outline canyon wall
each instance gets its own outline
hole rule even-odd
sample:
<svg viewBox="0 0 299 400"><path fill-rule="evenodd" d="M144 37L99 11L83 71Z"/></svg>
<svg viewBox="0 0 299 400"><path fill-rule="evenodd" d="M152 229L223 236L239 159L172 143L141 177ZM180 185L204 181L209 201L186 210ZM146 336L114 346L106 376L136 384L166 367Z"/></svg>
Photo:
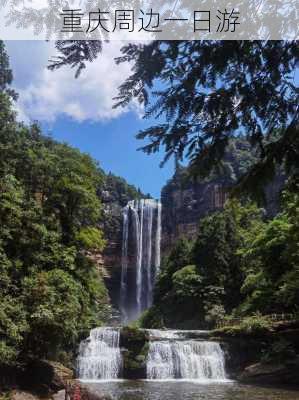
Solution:
<svg viewBox="0 0 299 400"><path fill-rule="evenodd" d="M256 159L253 154L248 143L243 140L237 140L230 145L225 157L223 165L204 179L190 179L187 168L178 165L174 175L161 190L162 213L162 240L161 245L162 255L167 254L177 240L182 237L192 240L197 236L200 219L208 214L222 209L228 197L231 188L242 174L244 174ZM91 256L102 272L110 295L112 305L117 311L119 302L121 276L122 230L122 209L130 200L147 197L134 187L130 185L123 179L110 174L106 178L106 183L103 189L98 194L102 202L104 221L101 226L108 244L103 253L93 253ZM279 209L279 194L286 179L278 173L276 177L266 188L266 196L265 213L270 217L275 215ZM134 262L128 262L128 274L133 276L134 272L130 270Z"/></svg>
<svg viewBox="0 0 299 400"><path fill-rule="evenodd" d="M210 175L204 178L190 178L187 168L179 165L178 164L174 175L163 188L161 193L162 211L162 253L166 254L170 250L172 246L179 238L183 237L193 240L198 232L198 227L200 219L211 213L222 209L229 195L231 189L242 175L246 173L250 167L257 159L252 150L248 142L244 139L236 139L230 143L223 159L223 163L212 171ZM265 203L261 205L264 209L267 217L273 217L279 210L279 195L286 179L281 173L277 173L273 181L267 184L265 191Z"/></svg>

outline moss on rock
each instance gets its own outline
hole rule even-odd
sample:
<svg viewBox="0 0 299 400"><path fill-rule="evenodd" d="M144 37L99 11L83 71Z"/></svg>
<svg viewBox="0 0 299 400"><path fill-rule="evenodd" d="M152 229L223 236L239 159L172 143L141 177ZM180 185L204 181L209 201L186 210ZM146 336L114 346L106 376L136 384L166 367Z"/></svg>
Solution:
<svg viewBox="0 0 299 400"><path fill-rule="evenodd" d="M149 346L149 337L146 331L133 327L126 327L122 328L120 336L120 344L123 349L123 373L125 379L142 379L146 377L146 360L148 352Z"/></svg>

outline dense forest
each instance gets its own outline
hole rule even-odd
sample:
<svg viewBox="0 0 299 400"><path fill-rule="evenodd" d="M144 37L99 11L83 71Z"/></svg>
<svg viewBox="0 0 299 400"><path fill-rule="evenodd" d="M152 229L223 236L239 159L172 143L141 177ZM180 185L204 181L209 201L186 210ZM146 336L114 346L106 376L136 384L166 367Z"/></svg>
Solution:
<svg viewBox="0 0 299 400"><path fill-rule="evenodd" d="M161 273L157 282L153 308L143 315L141 321L144 326L164 326L215 327L215 323L225 319L229 320L238 317L259 317L262 322L267 320L266 316L273 313L288 313L294 316L298 313L299 299L299 253L298 249L299 237L298 215L299 209L298 184L293 181L288 183L281 195L281 212L272 219L266 219L264 210L257 207L255 203L233 199L227 201L224 210L208 215L199 222L197 239L193 242L181 239L173 249L170 255L164 259Z"/></svg>
<svg viewBox="0 0 299 400"><path fill-rule="evenodd" d="M265 44L260 48L254 43L234 45L226 58L234 68L229 72L218 58L230 43L215 45L215 55L206 53L205 44L189 42L186 46L175 42L170 45L151 44L138 48L129 45L123 48L123 63L131 55L136 62L132 86L126 81L120 89L119 105L126 105L136 96L135 87L144 79L140 102L144 103L154 80L160 75L165 82L172 73L178 74L175 90L166 89L159 94L159 102L146 112L147 116L168 114L169 125L150 128L137 136L151 142L142 149L151 154L165 146L166 159L175 154L177 171L161 193L170 201L173 189L188 188L192 179L201 179L203 183L219 182L225 186L225 205L195 221L198 225L196 239L181 238L164 257L155 283L153 305L136 321L124 328L132 342L139 336L143 353L140 361L138 352L134 353L133 369L145 360L148 349L146 334L134 328L170 328L223 330L230 334L271 328L273 314L285 315L287 322L299 321L299 224L298 139L294 140L297 128L291 88L286 88L281 101L265 104L271 90L279 86L280 76L292 70L295 50L292 42L284 49L281 43ZM121 243L121 209L131 199L150 198L121 178L106 172L89 156L44 134L37 123L30 125L18 122L14 106L18 96L11 86L13 77L3 42L0 44L0 370L22 365L32 358L58 361L74 369L75 353L81 340L87 337L91 328L107 325L113 309L102 271L91 256L100 253L113 241ZM226 81L232 86L239 59L236 55L243 45L249 56L243 66L248 77L259 73L260 64L252 65L250 54L259 59L261 48L267 55L261 80L270 72L272 58L284 52L284 73L277 67L256 96L249 82L246 88L242 87L243 75L236 80L243 95L238 106L226 100L232 97L231 86L205 100L205 92L196 98L193 93L196 72L191 68L187 77L181 67L177 72L177 57L189 51L204 52L204 77L209 87L213 86L220 73L224 73ZM279 194L278 211L271 215L263 208L265 182L278 175L283 175L284 187ZM159 53L160 64L155 67L152 75L140 78L141 71L149 72L150 65L140 57L147 51ZM198 118L206 137L200 138L189 123L199 110L196 101L206 110ZM266 122L262 130L255 123L273 116L281 119L280 129L275 129ZM297 355L293 343L285 342L278 349L288 357ZM236 107L240 108L226 127L223 115L228 115ZM184 159L187 150L190 163L185 169L178 162ZM119 213L112 212L112 203L117 205ZM252 119L247 116L252 112L258 115ZM265 135L266 128L271 128L271 135ZM172 63L173 72L169 73L168 68ZM215 118L219 108L222 116ZM192 140L187 140L191 128ZM117 265L119 276L122 265ZM213 66L208 72L207 65ZM121 283L119 277L117 291Z"/></svg>
<svg viewBox="0 0 299 400"><path fill-rule="evenodd" d="M103 215L102 204L105 192L108 190L113 199L123 206L129 199L143 195L135 187L128 185L124 179L105 173L89 156L65 144L61 144L42 134L41 130L37 125L27 126L17 121L13 105L18 95L11 89L12 75L4 45L1 41L0 46L0 247L0 353L1 365L15 365L33 356L59 360L67 364L82 337L86 336L91 328L102 325L106 320L110 312L108 295L100 273L88 257L90 251L102 251L105 245L107 233L113 229L113 221Z"/></svg>

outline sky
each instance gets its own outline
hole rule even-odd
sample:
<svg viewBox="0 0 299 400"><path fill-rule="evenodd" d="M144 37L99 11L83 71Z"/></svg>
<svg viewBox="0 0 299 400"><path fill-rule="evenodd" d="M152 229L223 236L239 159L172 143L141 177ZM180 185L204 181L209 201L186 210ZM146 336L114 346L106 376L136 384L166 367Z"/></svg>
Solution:
<svg viewBox="0 0 299 400"><path fill-rule="evenodd" d="M136 150L144 143L134 137L140 130L151 125L155 121L142 119L143 110L136 102L125 109L112 109L113 97L117 95L117 88L130 74L131 66L127 64L116 65L114 59L120 52L123 42L115 41L110 42L96 61L89 64L78 79L74 79L74 71L68 67L52 72L47 69L48 62L55 54L53 42L33 41L5 41L6 46L14 76L13 86L20 95L16 105L19 120L26 122L38 121L42 127L43 131L58 141L65 142L91 155L106 172L111 172L126 179L130 183L140 188L145 194L149 193L156 198L160 197L161 188L173 174L174 163L172 159L161 169L159 165L163 157L163 153L148 156L142 152Z"/></svg>

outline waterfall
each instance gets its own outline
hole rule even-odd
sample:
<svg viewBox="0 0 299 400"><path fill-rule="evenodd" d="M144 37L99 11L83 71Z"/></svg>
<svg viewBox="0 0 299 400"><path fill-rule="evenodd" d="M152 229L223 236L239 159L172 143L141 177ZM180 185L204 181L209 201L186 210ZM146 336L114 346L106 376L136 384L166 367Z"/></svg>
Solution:
<svg viewBox="0 0 299 400"><path fill-rule="evenodd" d="M153 297L153 288L155 279L160 267L161 218L161 202L151 199L143 199L139 200L130 201L123 210L123 227L122 250L122 267L120 297L120 308L122 312L122 319L124 323L137 318L141 313L152 305ZM134 264L129 266L133 272L129 278L128 266L129 268L128 259Z"/></svg>
<svg viewBox="0 0 299 400"><path fill-rule="evenodd" d="M170 340L168 339L179 337L173 332L167 338L167 331L160 334L159 331L151 331L156 338L167 339L167 340L157 340L151 341L146 365L147 375L147 379L159 379L163 380L170 379L177 379L212 380L222 381L226 379L224 355L219 343L208 341L184 340Z"/></svg>
<svg viewBox="0 0 299 400"><path fill-rule="evenodd" d="M161 250L160 252L161 246L161 218L162 208L162 204L159 202L157 205L157 226L156 241L155 246L156 250L155 255L155 270L156 274L159 272L161 260Z"/></svg>
<svg viewBox="0 0 299 400"><path fill-rule="evenodd" d="M142 298L142 273L143 251L143 234L144 212L144 200L140 200L138 204L140 211L140 219L138 220L138 208L133 210L134 217L139 221L137 225L137 231L135 231L135 236L138 250L137 254L136 277L136 290L137 290L136 294L137 310L138 314L141 312L142 306L141 302Z"/></svg>
<svg viewBox="0 0 299 400"><path fill-rule="evenodd" d="M119 344L120 331L116 328L102 327L100 328L96 328L90 331L90 337L80 343L79 354L77 361L77 370L79 378L83 380L116 379L120 377L122 366L122 359Z"/></svg>
<svg viewBox="0 0 299 400"><path fill-rule="evenodd" d="M127 291L127 274L128 262L127 258L128 248L128 216L129 208L125 207L123 211L123 227L122 248L122 261L121 281L120 300L121 312L125 319L126 319L126 310L124 306L125 302L125 299Z"/></svg>

